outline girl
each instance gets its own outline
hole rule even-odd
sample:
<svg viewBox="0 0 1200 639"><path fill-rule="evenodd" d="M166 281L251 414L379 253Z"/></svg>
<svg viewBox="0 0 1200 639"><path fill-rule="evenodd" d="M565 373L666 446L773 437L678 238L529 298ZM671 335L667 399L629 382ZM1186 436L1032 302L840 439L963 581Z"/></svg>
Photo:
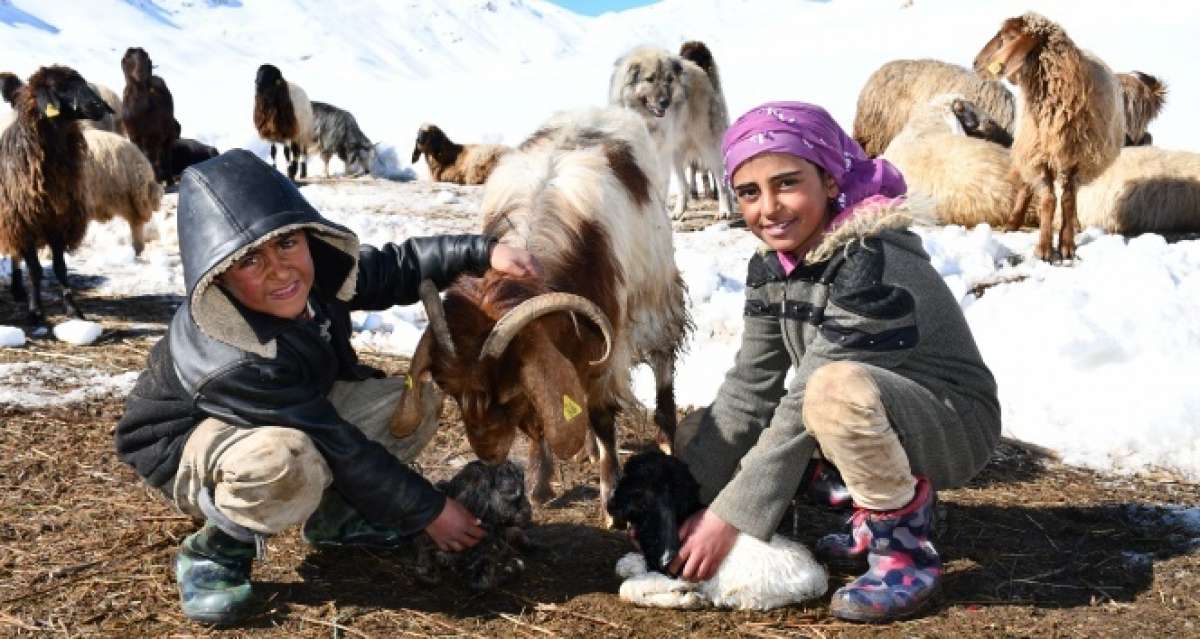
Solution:
<svg viewBox="0 0 1200 639"><path fill-rule="evenodd" d="M940 586L941 562L931 542L936 489L963 485L985 465L1000 435L1000 418L995 381L982 360L957 302L931 265L918 237L905 229L914 221L902 175L884 160L870 160L821 107L803 103L781 102L762 105L741 116L725 134L723 147L726 175L748 228L764 243L748 264L743 343L713 404L682 422L676 448L700 483L703 502L711 504L681 526L682 549L671 568L690 580L709 579L726 556L738 531L766 540L776 528L803 479L810 493L836 503L842 478L854 506L850 535L829 535L817 543L819 553L845 557L868 556L869 570L833 595L830 612L849 621L887 621L916 613ZM795 376L785 389L789 368Z"/></svg>

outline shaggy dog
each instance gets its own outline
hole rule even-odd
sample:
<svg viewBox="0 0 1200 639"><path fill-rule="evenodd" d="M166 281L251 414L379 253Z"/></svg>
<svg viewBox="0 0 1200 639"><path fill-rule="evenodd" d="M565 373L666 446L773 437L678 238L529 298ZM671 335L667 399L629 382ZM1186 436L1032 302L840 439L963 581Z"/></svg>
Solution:
<svg viewBox="0 0 1200 639"><path fill-rule="evenodd" d="M776 534L767 543L741 533L715 575L705 582L687 582L664 574L668 565L678 556L681 544L678 534L679 525L700 508L699 487L683 462L658 451L639 453L627 461L622 477L607 507L613 517L632 525L641 553L628 553L617 562L616 573L625 580L620 587L620 599L644 606L689 609L709 607L766 610L819 597L827 591L827 572L803 545Z"/></svg>
<svg viewBox="0 0 1200 639"><path fill-rule="evenodd" d="M437 486L444 494L459 501L464 507L480 519L487 534L477 545L461 553L449 553L438 550L431 539L424 535L418 538L416 574L421 581L430 585L440 583L440 566L454 566L464 571L470 588L477 591L491 590L524 571L524 564L516 551L533 549L523 529L531 523L532 509L524 489L524 474L520 467L508 461L493 466L477 459L463 467L451 480L439 482Z"/></svg>
<svg viewBox="0 0 1200 639"><path fill-rule="evenodd" d="M680 192L672 213L672 218L681 219L686 208L689 194L685 172L689 159L694 157L717 174L722 174L721 139L729 123L724 99L703 69L691 61L654 47L638 47L616 61L610 80L609 103L631 109L645 120L659 156L660 169L666 176L672 168L680 185ZM719 219L731 218L731 199L728 186L718 180Z"/></svg>

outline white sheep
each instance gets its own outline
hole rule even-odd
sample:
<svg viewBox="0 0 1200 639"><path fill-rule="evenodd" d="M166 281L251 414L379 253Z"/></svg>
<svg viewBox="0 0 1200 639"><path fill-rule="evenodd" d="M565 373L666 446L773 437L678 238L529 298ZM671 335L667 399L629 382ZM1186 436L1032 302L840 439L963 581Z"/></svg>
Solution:
<svg viewBox="0 0 1200 639"><path fill-rule="evenodd" d="M140 255L144 247L143 227L160 206L163 190L155 178L153 167L136 145L122 136L96 129L85 129L83 134L87 144L87 153L82 172L84 184L84 205L90 219L101 223L120 216L129 223L131 234L131 244L136 254Z"/></svg>
<svg viewBox="0 0 1200 639"><path fill-rule="evenodd" d="M1146 147L1124 147L1113 164L1092 182L1080 188L1077 195L1079 221L1082 227L1097 226L1108 232L1122 234L1200 232L1200 153Z"/></svg>

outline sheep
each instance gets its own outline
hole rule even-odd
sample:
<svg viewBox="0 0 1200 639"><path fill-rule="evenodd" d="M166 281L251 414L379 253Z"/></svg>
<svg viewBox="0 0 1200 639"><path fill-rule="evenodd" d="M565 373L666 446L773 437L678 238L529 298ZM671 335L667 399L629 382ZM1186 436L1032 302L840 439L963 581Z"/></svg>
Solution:
<svg viewBox="0 0 1200 639"><path fill-rule="evenodd" d="M358 175L369 173L375 154L374 146L361 130L354 116L348 112L337 107L318 101L312 101L313 121L313 140L325 166L325 177L329 178L329 160L334 154L344 163L347 174L358 166Z"/></svg>
<svg viewBox="0 0 1200 639"><path fill-rule="evenodd" d="M255 81L254 124L261 138L270 142L270 155L274 166L276 161L275 143L281 143L288 166L288 178L295 181L298 170L300 179L307 178L307 153L314 143L314 127L312 106L305 91L299 86L284 79L279 69L272 64L263 64L258 68Z"/></svg>
<svg viewBox="0 0 1200 639"><path fill-rule="evenodd" d="M630 370L636 363L648 363L656 378L656 420L662 441L673 441L675 426L674 363L691 321L685 306L685 287L673 258L672 235L661 188L665 177L656 161L653 144L640 117L626 109L588 109L559 113L501 161L483 191L484 233L527 248L542 262L544 279L521 280L491 271L481 277L460 277L446 292L444 314L435 295L425 297L431 320L414 353L410 371L413 391L406 394L392 422L392 432L403 437L421 424L421 389L430 379L458 402L471 446L478 457L493 464L505 460L518 430L529 436L530 499L539 506L554 496L549 484L549 451L564 459L578 452L590 435L599 447L601 505L610 497L617 473L614 421L619 410L638 405L631 388Z"/></svg>
<svg viewBox="0 0 1200 639"><path fill-rule="evenodd" d="M144 247L143 227L160 206L163 189L155 178L153 168L135 144L119 135L99 130L84 130L83 134L87 144L87 156L83 166L85 206L91 220L104 222L116 217L125 218L131 229L131 244L136 255L140 255Z"/></svg>
<svg viewBox="0 0 1200 639"><path fill-rule="evenodd" d="M10 72L0 72L0 97L11 106L14 106L14 100L17 90L24 85L23 81L17 76Z"/></svg>
<svg viewBox="0 0 1200 639"><path fill-rule="evenodd" d="M146 51L139 47L130 47L122 56L121 65L125 80L122 109L122 124L127 135L147 157L154 169L156 180L166 181L169 152L173 141L180 137L180 124L175 120L172 94L161 77L152 74L153 64Z"/></svg>
<svg viewBox="0 0 1200 639"><path fill-rule="evenodd" d="M1113 164L1090 183L1080 188L1077 197L1080 224L1085 227L1098 226L1108 232L1130 235L1149 232L1162 233L1200 232L1200 153L1167 150L1155 147L1124 147Z"/></svg>
<svg viewBox="0 0 1200 639"><path fill-rule="evenodd" d="M424 153L432 180L467 185L477 185L484 184L502 157L513 149L504 145L472 144L463 145L452 142L437 125L426 123L419 128L410 162L415 163Z"/></svg>
<svg viewBox="0 0 1200 639"><path fill-rule="evenodd" d="M913 108L919 108L937 95L956 92L974 103L1009 134L1013 131L1015 101L1011 93L999 82L982 80L966 68L932 59L896 60L887 63L871 74L859 95L853 128L853 137L871 158L880 155L895 136L906 124Z"/></svg>
<svg viewBox="0 0 1200 639"><path fill-rule="evenodd" d="M1016 187L1008 229L1020 228L1035 186L1040 189L1039 216L1039 238L1034 250L1035 256L1048 261L1053 257L1051 234L1056 206L1055 183L1061 183L1062 222L1059 226L1059 253L1062 259L1074 259L1077 222L1076 188L1093 180L1116 159L1125 135L1122 96L1118 82L1104 62L1076 47L1061 26L1034 12L1005 20L996 35L981 49L974 61L975 71L985 77L1004 77L1021 88L1023 98L1021 114L1012 149L1012 179Z"/></svg>
<svg viewBox="0 0 1200 639"><path fill-rule="evenodd" d="M111 89L101 84L89 82L89 85L113 111L97 121L81 121L81 125L86 129L95 129L123 135L124 129L121 116L123 109L121 98Z"/></svg>
<svg viewBox="0 0 1200 639"><path fill-rule="evenodd" d="M682 44L679 53L680 58L691 61L704 71L712 84L715 94L718 98L716 103L720 111L715 117L722 121L728 126L728 111L725 102L718 68L710 50L703 41L687 41ZM686 184L693 198L700 199L699 182L703 181L705 196L717 198L716 182L721 179L719 166L716 173L702 165L700 151L693 146L690 150L685 175Z"/></svg>
<svg viewBox="0 0 1200 639"><path fill-rule="evenodd" d="M443 494L458 501L479 519L486 535L477 545L457 555L439 551L429 536L421 535L417 541L416 577L428 586L440 583L439 565L458 565L465 571L469 588L476 591L491 590L523 572L524 564L517 551L533 549L533 545L524 531L532 522L532 508L524 489L524 474L520 467L509 461L494 466L478 460L466 464L451 480L438 482L437 487Z"/></svg>
<svg viewBox="0 0 1200 639"><path fill-rule="evenodd" d="M168 178L170 182L177 182L186 168L194 164L216 157L219 153L218 149L193 139L185 138L180 138L172 144L170 152Z"/></svg>
<svg viewBox="0 0 1200 639"><path fill-rule="evenodd" d="M985 117L975 105L958 94L951 93L935 97L925 105L913 109L906 125L890 142L882 156L897 167L904 176L911 196L924 195L932 199L939 223L971 226L985 222L998 229L1008 223L1012 212L1013 186L1010 181L1011 158L1009 150L1000 145L967 136L968 131L977 130Z"/></svg>
<svg viewBox="0 0 1200 639"><path fill-rule="evenodd" d="M1142 146L1152 144L1153 139L1147 128L1149 122L1156 118L1165 103L1167 92L1167 85L1156 77L1137 71L1116 74L1122 90L1126 127L1125 146Z"/></svg>
<svg viewBox="0 0 1200 639"><path fill-rule="evenodd" d="M804 545L775 533L767 543L741 532L716 573L707 581L690 583L667 575L668 566L678 555L681 545L678 533L679 526L702 507L699 497L699 486L684 462L659 451L638 453L626 462L624 473L606 507L611 516L631 523L641 552L631 552L619 559L616 566L617 575L624 579L619 590L620 599L644 606L689 609L713 607L763 611L816 598L826 594L829 576Z"/></svg>
<svg viewBox="0 0 1200 639"><path fill-rule="evenodd" d="M45 317L41 299L42 270L37 251L39 247L48 245L52 252L54 273L63 290L63 303L68 314L83 318L73 300L67 276L64 252L75 250L83 240L88 221L84 206L82 175L87 149L78 119L101 119L109 108L76 71L63 65L38 68L15 96L17 119L0 133L0 254L12 257L12 294L17 301L28 301L28 321L35 326L44 326ZM26 296L18 263L25 259L30 275L32 295Z"/></svg>

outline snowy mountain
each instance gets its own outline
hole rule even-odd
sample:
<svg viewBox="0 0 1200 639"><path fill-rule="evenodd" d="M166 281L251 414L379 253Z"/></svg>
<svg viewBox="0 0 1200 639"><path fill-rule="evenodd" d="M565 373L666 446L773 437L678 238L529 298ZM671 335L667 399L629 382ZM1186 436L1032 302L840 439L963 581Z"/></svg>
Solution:
<svg viewBox="0 0 1200 639"><path fill-rule="evenodd" d="M0 1L0 69L27 75L40 65L61 62L120 92L120 57L128 46L145 47L173 92L183 133L225 149L237 145L263 152L251 122L254 70L269 61L315 98L353 111L372 140L381 141L392 171L406 170L416 128L434 120L456 141L517 143L556 109L604 103L613 60L630 47L647 42L675 50L684 39L705 39L717 57L732 115L768 99L801 99L822 104L849 128L859 90L871 71L891 59L932 57L967 65L1004 18L1034 9L1061 23L1078 44L1099 54L1116 71L1140 70L1159 76L1171 86L1165 110L1149 128L1161 146L1200 152L1200 130L1191 116L1200 110L1200 83L1194 82L1200 2L1156 2L1153 10L1131 11L1128 2L1060 0L917 0L907 9L900 0L668 0L646 7L593 18L579 16L542 0L342 0L94 0L87 2ZM1200 480L1200 329L1200 241L1169 243L1154 235L1130 240L1089 231L1080 238L1082 260L1073 267L1053 267L1031 260L1012 267L1010 256L1029 256L1033 235L948 227L920 231L935 266L961 301L985 358L999 381L1006 433L1055 449L1069 462L1126 472L1160 466ZM710 400L739 343L745 263L755 242L746 232L717 224L703 232L676 234L676 258L688 282L697 331L677 378L680 404L699 404ZM321 210L375 244L419 234L471 229L478 191L385 183L385 187L311 185L303 191ZM108 292L181 293L174 222L161 216L155 221L159 237L135 263L122 225L99 225L70 263L82 272L105 274ZM419 308L389 310L358 337L361 344L394 352L410 352L424 320ZM993 280L1013 280L976 299L969 288ZM639 389L654 392L639 373Z"/></svg>

